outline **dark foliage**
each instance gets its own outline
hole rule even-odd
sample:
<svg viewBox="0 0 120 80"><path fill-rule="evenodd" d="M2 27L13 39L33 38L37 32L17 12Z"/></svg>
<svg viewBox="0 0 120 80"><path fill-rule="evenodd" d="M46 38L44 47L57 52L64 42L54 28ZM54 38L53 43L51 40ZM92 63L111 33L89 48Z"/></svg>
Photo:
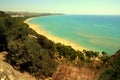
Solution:
<svg viewBox="0 0 120 80"><path fill-rule="evenodd" d="M27 19L25 18L13 18L3 12L0 12L0 51L4 51L4 50L8 51L8 55L6 56L7 60L6 61L11 64L14 68L23 72L26 71L33 75L38 77L43 76L52 76L52 75L54 72L58 63L55 60L56 56L56 53L58 53L57 55L62 56L68 60L71 61L77 60L78 57L80 61L77 62L92 62L91 58L95 58L99 56L99 53L97 52L91 51L87 51L85 50L81 52L82 51L76 51L72 48L70 46L66 46L62 44L59 43L55 44L51 41L49 40L45 37L41 35L39 35L34 31L28 27L28 25L23 23L23 20ZM119 61L120 59L120 55L119 55L113 59L112 62L108 68L101 74L99 79L102 80L119 80L120 78L120 65ZM103 63L104 65L108 60L109 58L105 52L102 52L102 55L101 60ZM28 36L31 35L35 37Z"/></svg>
<svg viewBox="0 0 120 80"><path fill-rule="evenodd" d="M7 48L6 49L7 45L6 34L6 30L3 17L0 17L0 52L6 50ZM5 16L5 13L4 12L0 12L0 16L3 16L1 15Z"/></svg>
<svg viewBox="0 0 120 80"><path fill-rule="evenodd" d="M120 80L120 50L108 60L110 63L109 67L108 65L107 68L105 68L103 72L101 74L99 78L99 80Z"/></svg>
<svg viewBox="0 0 120 80"><path fill-rule="evenodd" d="M37 33L32 30L33 29L28 28L28 25L23 23L23 20L26 18L13 18L7 15L3 12L0 12L0 51L3 51L6 47L9 54L5 57L7 58L7 62L14 66L15 69L22 71L26 71L33 75L38 77L43 76L51 76L55 70L56 68L57 62L55 62L54 57L53 57L56 50L55 49L53 42L42 36L37 34ZM28 35L32 35L37 37L35 38L31 37Z"/></svg>
<svg viewBox="0 0 120 80"><path fill-rule="evenodd" d="M41 35L38 35L37 40L37 44L38 42L40 46L46 50L49 54L51 58L54 58L55 53L57 52L56 49L55 44L51 41L49 40L45 37Z"/></svg>
<svg viewBox="0 0 120 80"><path fill-rule="evenodd" d="M83 50L84 54L85 52L86 57L92 58L90 57L95 57L99 56L99 52L89 51Z"/></svg>
<svg viewBox="0 0 120 80"><path fill-rule="evenodd" d="M72 48L70 46L66 46L62 44L58 43L56 44L56 48L59 53L59 55L63 56L69 60L74 60L77 56L76 51Z"/></svg>

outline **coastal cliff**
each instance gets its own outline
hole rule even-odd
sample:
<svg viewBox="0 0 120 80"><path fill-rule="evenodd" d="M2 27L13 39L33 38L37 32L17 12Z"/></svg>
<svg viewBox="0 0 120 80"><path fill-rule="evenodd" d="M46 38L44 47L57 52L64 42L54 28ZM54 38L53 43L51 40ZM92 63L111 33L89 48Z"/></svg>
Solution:
<svg viewBox="0 0 120 80"><path fill-rule="evenodd" d="M1 80L6 80L4 79L13 80L26 80L30 79L23 76L24 74L25 76L24 72L26 72L35 77L35 79L40 80L44 80L47 78L48 80L52 79L53 80L67 80L65 79L72 80L82 80L86 79L91 80L97 80L99 76L103 70L103 66L104 66L107 64L111 57L106 54L108 53L104 52L100 53L96 51L89 51L85 50L81 51L74 50L71 46L67 45L67 46L63 44L59 43L55 43L44 36L35 32L35 31L28 26L28 24L22 23L29 17L9 17L11 16L3 12L0 12L0 52L6 51L6 54L4 54L0 53L1 55L0 59L2 60L0 65L0 76ZM108 80L110 79L105 79ZM4 73L5 71L5 75Z"/></svg>

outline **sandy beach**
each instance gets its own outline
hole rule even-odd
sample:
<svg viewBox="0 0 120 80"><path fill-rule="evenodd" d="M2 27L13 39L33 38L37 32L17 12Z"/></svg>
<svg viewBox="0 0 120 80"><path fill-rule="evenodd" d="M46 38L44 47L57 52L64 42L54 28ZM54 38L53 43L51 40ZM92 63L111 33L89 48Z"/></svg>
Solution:
<svg viewBox="0 0 120 80"><path fill-rule="evenodd" d="M54 42L55 43L60 43L65 45L70 46L76 50L83 51L81 50L87 49L74 43L70 41L66 40L60 38L49 34L43 30L41 29L39 25L29 23L28 20L32 19L34 18L30 18L28 19L27 19L23 22L29 25L29 27L36 31L37 33L42 35L46 37L50 40Z"/></svg>

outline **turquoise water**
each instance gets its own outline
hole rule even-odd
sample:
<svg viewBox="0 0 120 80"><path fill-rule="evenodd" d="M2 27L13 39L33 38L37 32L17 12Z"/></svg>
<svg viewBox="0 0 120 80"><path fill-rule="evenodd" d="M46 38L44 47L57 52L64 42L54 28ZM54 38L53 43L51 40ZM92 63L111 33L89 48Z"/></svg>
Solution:
<svg viewBox="0 0 120 80"><path fill-rule="evenodd" d="M34 18L29 21L31 23L37 24L41 26L42 29L46 31L50 34L57 36L63 39L71 41L81 46L88 48L89 50L100 51L98 52L104 51L110 54L112 54L116 52L116 51L120 49L120 16L103 16L85 15L58 15L56 16L47 16Z"/></svg>

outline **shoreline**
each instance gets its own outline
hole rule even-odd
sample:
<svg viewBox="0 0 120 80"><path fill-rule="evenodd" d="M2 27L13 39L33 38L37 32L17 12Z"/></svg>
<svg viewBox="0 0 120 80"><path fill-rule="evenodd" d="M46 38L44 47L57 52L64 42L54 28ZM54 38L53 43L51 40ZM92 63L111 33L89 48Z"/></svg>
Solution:
<svg viewBox="0 0 120 80"><path fill-rule="evenodd" d="M25 20L24 19L24 23L28 24L29 26L29 28L31 28L39 34L44 36L55 43L59 43L63 44L67 46L70 46L77 51L79 50L80 51L88 49L86 48L85 48L76 44L73 42L63 39L60 38L47 33L47 32L41 29L39 25L35 24L32 24L28 22L30 20L34 18L29 18Z"/></svg>

